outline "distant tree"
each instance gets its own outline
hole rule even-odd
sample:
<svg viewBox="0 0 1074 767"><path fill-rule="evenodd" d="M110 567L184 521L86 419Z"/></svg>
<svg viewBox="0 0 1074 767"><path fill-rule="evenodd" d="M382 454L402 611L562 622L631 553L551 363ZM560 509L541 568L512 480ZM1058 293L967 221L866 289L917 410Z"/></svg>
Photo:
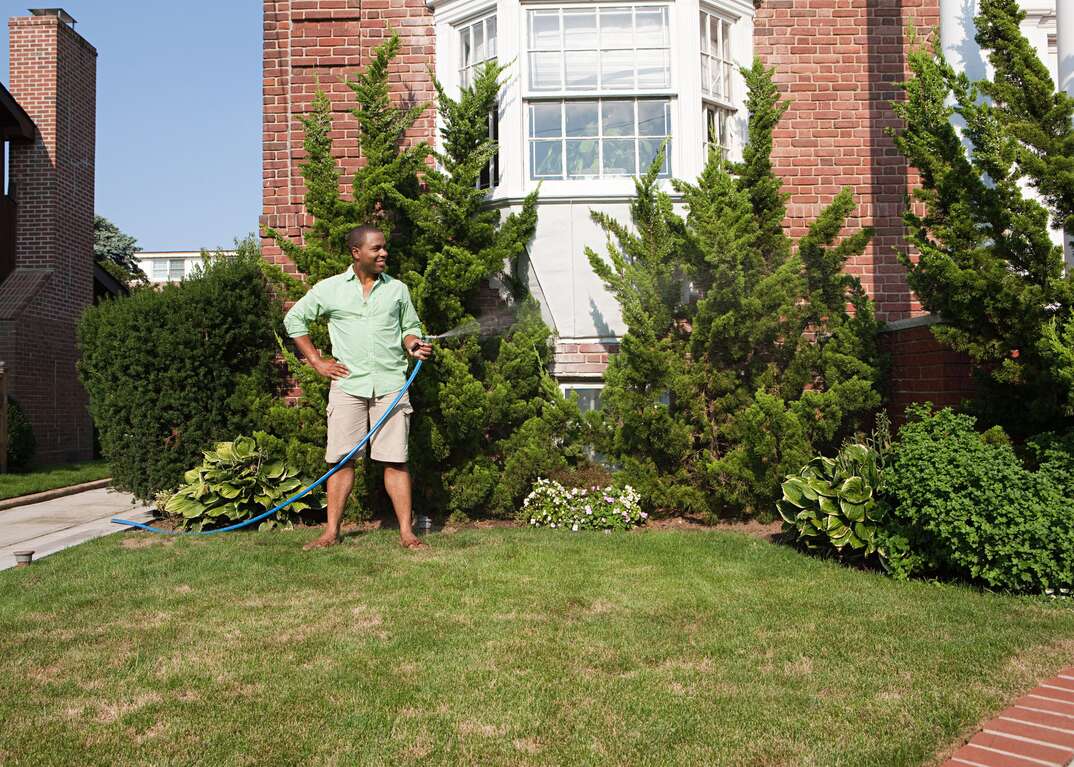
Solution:
<svg viewBox="0 0 1074 767"><path fill-rule="evenodd" d="M149 281L134 255L142 249L138 247L136 238L123 232L113 223L101 215L94 215L94 260L113 276L127 286Z"/></svg>

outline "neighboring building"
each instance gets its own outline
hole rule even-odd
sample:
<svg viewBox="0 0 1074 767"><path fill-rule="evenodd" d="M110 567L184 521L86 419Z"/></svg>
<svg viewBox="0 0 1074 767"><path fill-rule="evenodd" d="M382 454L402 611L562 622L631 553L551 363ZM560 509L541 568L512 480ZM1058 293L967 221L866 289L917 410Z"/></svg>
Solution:
<svg viewBox="0 0 1074 767"><path fill-rule="evenodd" d="M926 330L896 254L906 249L901 217L914 177L886 131L898 123L889 103L902 95L898 84L906 78L906 32L911 24L925 34L939 27L947 51L973 57L972 2L967 0L702 0L559 2L549 0L264 0L264 207L261 222L298 241L310 220L303 207L301 115L309 111L315 90L324 88L333 102L335 150L343 171L343 192L359 162L352 92L344 85L393 28L401 35L402 51L395 64L395 93L414 103L434 98L429 66L451 93L469 78L474 67L493 57L511 65L494 127L501 146L489 187L489 203L510 211L540 182L539 224L524 266L530 287L559 338L554 372L564 384L594 391L624 326L617 306L588 265L585 246L603 251L606 237L589 216L596 209L626 220L634 176L666 137L671 138L666 174L691 180L701 171L709 145L739 159L746 135L745 85L736 67L758 57L777 70L777 81L792 103L777 132L773 161L789 195L788 226L796 238L844 186L854 187L859 210L851 228L872 227L876 234L868 250L848 265L874 298L883 321L898 321L914 343L893 343L897 400L905 378L937 402L959 400L968 384L968 361L939 349ZM1056 28L1054 0L1022 0L1033 12L1024 27L1054 69ZM430 111L413 126L411 140L437 141L435 115ZM275 243L263 240L265 258L293 270ZM935 368L937 383L919 373L922 366Z"/></svg>
<svg viewBox="0 0 1074 767"><path fill-rule="evenodd" d="M8 376L8 391L28 413L37 441L37 460L45 464L91 458L93 441L87 396L77 377L76 323L83 312L94 301L93 210L94 197L96 49L73 30L74 20L61 9L41 9L9 20L10 72L7 89L0 88L0 129L10 157L6 185L0 160L0 269L0 357ZM107 291L115 282L102 272L99 290Z"/></svg>
<svg viewBox="0 0 1074 767"><path fill-rule="evenodd" d="M139 251L135 254L135 258L151 284L160 284L174 282L178 282L185 277L190 275L203 263L205 251ZM221 255L232 258L236 251L211 251L213 255Z"/></svg>

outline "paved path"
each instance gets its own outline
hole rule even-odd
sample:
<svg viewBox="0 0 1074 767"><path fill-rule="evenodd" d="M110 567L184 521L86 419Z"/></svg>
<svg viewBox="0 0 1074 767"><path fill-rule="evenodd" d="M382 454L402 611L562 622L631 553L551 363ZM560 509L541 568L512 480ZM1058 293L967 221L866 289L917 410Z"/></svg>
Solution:
<svg viewBox="0 0 1074 767"><path fill-rule="evenodd" d="M1074 764L1074 667L1068 667L1053 678L1045 681L992 720L962 748L955 753L942 767L1068 767Z"/></svg>
<svg viewBox="0 0 1074 767"><path fill-rule="evenodd" d="M88 540L126 529L109 521L114 515L135 521L145 521L153 515L129 495L100 488L60 498L0 511L0 570L15 566L14 551L27 549L35 551L34 560Z"/></svg>

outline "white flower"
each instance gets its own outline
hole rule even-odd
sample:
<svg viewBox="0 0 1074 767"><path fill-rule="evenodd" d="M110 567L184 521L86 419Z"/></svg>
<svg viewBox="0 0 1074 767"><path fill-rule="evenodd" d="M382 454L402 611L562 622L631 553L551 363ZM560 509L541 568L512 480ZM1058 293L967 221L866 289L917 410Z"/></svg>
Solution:
<svg viewBox="0 0 1074 767"><path fill-rule="evenodd" d="M572 531L576 532L579 530L579 526L577 523L572 526Z"/></svg>
<svg viewBox="0 0 1074 767"><path fill-rule="evenodd" d="M641 514L640 515L642 519L646 519L648 518L648 514L645 512L641 512Z"/></svg>
<svg viewBox="0 0 1074 767"><path fill-rule="evenodd" d="M554 523L551 523L550 526L551 528L555 528L558 526Z"/></svg>

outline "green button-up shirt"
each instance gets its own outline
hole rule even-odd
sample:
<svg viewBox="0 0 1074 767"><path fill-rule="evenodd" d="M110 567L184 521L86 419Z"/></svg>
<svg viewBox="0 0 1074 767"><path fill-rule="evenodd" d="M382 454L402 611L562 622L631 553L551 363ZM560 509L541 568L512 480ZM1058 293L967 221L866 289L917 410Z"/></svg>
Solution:
<svg viewBox="0 0 1074 767"><path fill-rule="evenodd" d="M333 356L349 370L349 375L337 383L343 391L355 396L372 397L398 391L404 385L408 359L401 341L408 335L422 336L423 332L406 284L383 273L379 276L368 296L364 296L363 286L351 267L345 272L322 280L315 285L287 312L284 322L286 331L292 338L308 335L309 322L321 317L327 317Z"/></svg>

